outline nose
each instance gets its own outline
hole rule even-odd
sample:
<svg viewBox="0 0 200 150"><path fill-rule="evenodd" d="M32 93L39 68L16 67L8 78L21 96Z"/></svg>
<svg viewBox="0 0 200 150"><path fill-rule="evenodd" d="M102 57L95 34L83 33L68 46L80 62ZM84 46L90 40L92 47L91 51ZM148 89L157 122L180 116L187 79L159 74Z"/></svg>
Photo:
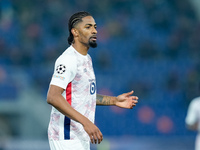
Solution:
<svg viewBox="0 0 200 150"><path fill-rule="evenodd" d="M97 31L95 27L93 27L92 34L97 34Z"/></svg>

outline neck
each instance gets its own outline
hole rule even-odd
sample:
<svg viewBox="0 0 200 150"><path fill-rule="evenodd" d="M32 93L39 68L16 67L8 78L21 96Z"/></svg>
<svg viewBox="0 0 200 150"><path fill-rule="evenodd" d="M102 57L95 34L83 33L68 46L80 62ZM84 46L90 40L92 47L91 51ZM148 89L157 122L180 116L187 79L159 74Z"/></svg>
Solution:
<svg viewBox="0 0 200 150"><path fill-rule="evenodd" d="M73 43L72 45L76 50L77 51L81 54L83 55L87 55L89 48L88 46L77 44Z"/></svg>

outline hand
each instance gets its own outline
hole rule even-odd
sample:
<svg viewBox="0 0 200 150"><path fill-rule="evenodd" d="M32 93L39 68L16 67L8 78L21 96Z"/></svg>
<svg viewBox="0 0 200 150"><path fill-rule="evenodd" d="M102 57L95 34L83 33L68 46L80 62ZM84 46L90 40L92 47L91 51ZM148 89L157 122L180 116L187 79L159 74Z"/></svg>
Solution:
<svg viewBox="0 0 200 150"><path fill-rule="evenodd" d="M138 102L138 97L136 96L130 96L132 95L134 91L130 91L132 92L125 93L118 96L117 97L115 105L122 108L126 108L131 109L135 106L136 106L136 105Z"/></svg>
<svg viewBox="0 0 200 150"><path fill-rule="evenodd" d="M83 126L85 130L88 134L90 138L92 145L93 143L97 144L97 140L99 145L103 139L103 136L101 132L97 126L92 123L93 122L88 121L88 122L83 125Z"/></svg>

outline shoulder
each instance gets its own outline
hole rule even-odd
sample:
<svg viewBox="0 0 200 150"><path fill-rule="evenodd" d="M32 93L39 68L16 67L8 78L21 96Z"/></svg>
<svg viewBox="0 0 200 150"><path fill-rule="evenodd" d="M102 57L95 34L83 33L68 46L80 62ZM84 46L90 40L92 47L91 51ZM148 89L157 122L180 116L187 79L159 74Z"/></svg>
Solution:
<svg viewBox="0 0 200 150"><path fill-rule="evenodd" d="M77 58L75 54L73 49L70 47L68 48L57 58L56 63L71 64L72 65L77 63Z"/></svg>
<svg viewBox="0 0 200 150"><path fill-rule="evenodd" d="M92 61L92 59L90 55L88 53L87 55L88 59Z"/></svg>
<svg viewBox="0 0 200 150"><path fill-rule="evenodd" d="M200 97L198 97L194 98L191 102L191 104L196 104L200 103Z"/></svg>
<svg viewBox="0 0 200 150"><path fill-rule="evenodd" d="M198 98L195 98L191 101L190 106L191 107L195 109L195 108L198 109L200 108L198 108L200 105L200 97L196 97Z"/></svg>

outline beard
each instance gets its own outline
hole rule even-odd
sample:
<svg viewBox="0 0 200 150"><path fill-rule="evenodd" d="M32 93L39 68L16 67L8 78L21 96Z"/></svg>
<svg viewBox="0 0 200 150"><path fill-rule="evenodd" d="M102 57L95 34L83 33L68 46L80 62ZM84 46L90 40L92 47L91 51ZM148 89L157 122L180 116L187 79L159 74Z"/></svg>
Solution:
<svg viewBox="0 0 200 150"><path fill-rule="evenodd" d="M96 41L89 40L89 46L93 48L96 48L97 46L97 45Z"/></svg>

